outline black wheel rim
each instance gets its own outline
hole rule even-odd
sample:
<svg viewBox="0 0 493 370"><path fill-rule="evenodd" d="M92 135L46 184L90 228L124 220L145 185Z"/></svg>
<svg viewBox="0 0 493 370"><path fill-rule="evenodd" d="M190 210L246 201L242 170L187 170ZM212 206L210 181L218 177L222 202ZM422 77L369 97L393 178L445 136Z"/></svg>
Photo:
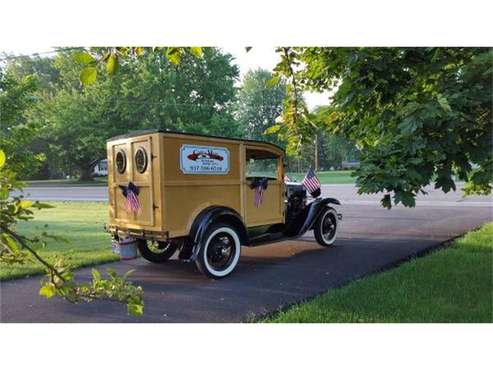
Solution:
<svg viewBox="0 0 493 370"><path fill-rule="evenodd" d="M335 216L331 213L327 213L323 220L322 221L322 234L325 240L331 240L334 236L336 232L336 221Z"/></svg>
<svg viewBox="0 0 493 370"><path fill-rule="evenodd" d="M227 269L231 264L234 258L235 248L235 243L233 238L230 234L222 232L217 234L211 239L207 248L206 258L209 265L213 270L217 271L221 271Z"/></svg>
<svg viewBox="0 0 493 370"><path fill-rule="evenodd" d="M148 241L147 243L147 247L152 253L157 254L162 254L168 251L171 247L171 243L167 242Z"/></svg>

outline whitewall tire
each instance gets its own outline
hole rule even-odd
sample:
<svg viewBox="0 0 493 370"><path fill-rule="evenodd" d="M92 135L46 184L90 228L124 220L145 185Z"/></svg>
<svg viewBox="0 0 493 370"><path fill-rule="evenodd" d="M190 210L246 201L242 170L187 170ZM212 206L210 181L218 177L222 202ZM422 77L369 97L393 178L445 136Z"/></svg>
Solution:
<svg viewBox="0 0 493 370"><path fill-rule="evenodd" d="M225 277L232 273L238 263L241 252L241 242L238 233L234 228L227 224L220 223L220 224L211 225L207 231L201 243L200 249L197 257L196 264L199 270L207 276L216 279Z"/></svg>
<svg viewBox="0 0 493 370"><path fill-rule="evenodd" d="M332 208L327 207L318 218L316 221L314 229L314 234L317 241L321 246L328 247L332 246L336 240L338 228L338 218L336 210Z"/></svg>

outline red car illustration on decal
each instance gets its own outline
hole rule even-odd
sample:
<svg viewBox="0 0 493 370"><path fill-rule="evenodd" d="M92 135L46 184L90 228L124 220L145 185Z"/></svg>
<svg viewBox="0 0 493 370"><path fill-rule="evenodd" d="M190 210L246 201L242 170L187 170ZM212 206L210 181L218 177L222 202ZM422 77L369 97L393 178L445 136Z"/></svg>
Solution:
<svg viewBox="0 0 493 370"><path fill-rule="evenodd" d="M223 161L224 158L220 155L210 150L208 152L202 151L196 152L194 149L193 153L190 154L186 157L190 160L195 161L200 158L207 158L214 159L219 161Z"/></svg>

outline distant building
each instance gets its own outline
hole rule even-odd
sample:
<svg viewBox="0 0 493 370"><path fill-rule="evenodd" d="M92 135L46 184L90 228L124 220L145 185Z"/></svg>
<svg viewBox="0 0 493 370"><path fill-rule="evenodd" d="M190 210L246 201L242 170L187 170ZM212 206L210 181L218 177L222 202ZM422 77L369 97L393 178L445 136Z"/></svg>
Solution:
<svg viewBox="0 0 493 370"><path fill-rule="evenodd" d="M358 161L342 161L341 164L341 168L346 169L348 169L359 168L360 164L360 162Z"/></svg>
<svg viewBox="0 0 493 370"><path fill-rule="evenodd" d="M105 159L98 161L94 166L92 176L107 176L108 174L108 163L107 159Z"/></svg>

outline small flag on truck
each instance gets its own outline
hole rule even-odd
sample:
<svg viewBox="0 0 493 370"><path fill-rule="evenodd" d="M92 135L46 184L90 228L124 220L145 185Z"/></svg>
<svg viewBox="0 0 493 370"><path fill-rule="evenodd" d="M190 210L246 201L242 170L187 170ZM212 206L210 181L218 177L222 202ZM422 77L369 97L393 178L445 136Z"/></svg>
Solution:
<svg viewBox="0 0 493 370"><path fill-rule="evenodd" d="M314 171L310 167L310 169L305 176L302 182L302 183L311 195L315 198L321 195L321 184Z"/></svg>
<svg viewBox="0 0 493 370"><path fill-rule="evenodd" d="M129 182L128 186L120 186L122 193L125 198L125 202L124 204L125 210L129 213L133 212L137 213L139 212L141 208L140 203L138 198L139 190L137 186L131 182Z"/></svg>
<svg viewBox="0 0 493 370"><path fill-rule="evenodd" d="M263 177L265 178L257 178L250 184L250 188L255 190L254 191L254 207L259 208L262 203L264 194L267 188L268 184L268 178Z"/></svg>

